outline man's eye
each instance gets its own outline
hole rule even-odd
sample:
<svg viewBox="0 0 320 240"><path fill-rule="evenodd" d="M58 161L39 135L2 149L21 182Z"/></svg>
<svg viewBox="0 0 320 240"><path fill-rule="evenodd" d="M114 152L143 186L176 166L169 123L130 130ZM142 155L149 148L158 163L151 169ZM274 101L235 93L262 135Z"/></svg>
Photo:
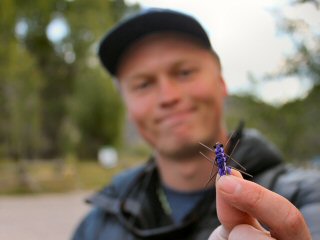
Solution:
<svg viewBox="0 0 320 240"><path fill-rule="evenodd" d="M135 89L143 89L147 88L151 86L151 82L149 81L142 81L140 82L135 85Z"/></svg>
<svg viewBox="0 0 320 240"><path fill-rule="evenodd" d="M193 72L193 69L183 69L178 72L179 76L184 77L190 76Z"/></svg>

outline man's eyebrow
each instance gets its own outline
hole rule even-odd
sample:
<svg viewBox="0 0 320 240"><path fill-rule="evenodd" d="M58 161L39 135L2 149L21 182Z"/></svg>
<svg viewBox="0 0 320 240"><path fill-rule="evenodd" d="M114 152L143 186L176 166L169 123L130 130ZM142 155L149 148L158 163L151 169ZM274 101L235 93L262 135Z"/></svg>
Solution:
<svg viewBox="0 0 320 240"><path fill-rule="evenodd" d="M133 75L129 75L129 76L124 78L124 80L135 81L142 79L150 78L150 74L143 72L140 72L136 73L131 74Z"/></svg>
<svg viewBox="0 0 320 240"><path fill-rule="evenodd" d="M152 76L152 74L144 71L145 70L140 70L142 71L137 71L136 73L132 73L132 74L122 79L127 80L133 81L142 79L151 78ZM170 63L168 69L171 70L179 67L186 64L197 64L195 63L199 62L193 59L177 59L179 60L175 60Z"/></svg>
<svg viewBox="0 0 320 240"><path fill-rule="evenodd" d="M197 61L193 59L186 59L188 60L182 59L184 60L179 60L173 63L172 66L175 67L180 67L181 65L188 64L193 64L197 63Z"/></svg>

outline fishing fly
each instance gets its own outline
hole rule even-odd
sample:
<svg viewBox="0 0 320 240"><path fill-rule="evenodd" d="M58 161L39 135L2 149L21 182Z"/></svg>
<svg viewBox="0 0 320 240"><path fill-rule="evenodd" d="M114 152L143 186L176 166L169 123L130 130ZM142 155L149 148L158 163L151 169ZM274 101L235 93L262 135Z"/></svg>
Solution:
<svg viewBox="0 0 320 240"><path fill-rule="evenodd" d="M253 176L245 172L246 168L244 167L238 162L232 158L232 155L237 146L239 142L239 139L229 156L224 150L224 146L222 143L218 142L211 148L204 144L200 142L201 145L210 151L215 153L215 159L211 159L201 152L200 153L206 159L213 164L209 179L206 185L213 179L214 179L217 173L221 176L227 175L231 174L231 170L234 169L250 177L254 177ZM238 166L242 169L242 170L226 165L229 160L233 161ZM214 167L215 165L218 169L214 174ZM229 142L231 136L228 141Z"/></svg>

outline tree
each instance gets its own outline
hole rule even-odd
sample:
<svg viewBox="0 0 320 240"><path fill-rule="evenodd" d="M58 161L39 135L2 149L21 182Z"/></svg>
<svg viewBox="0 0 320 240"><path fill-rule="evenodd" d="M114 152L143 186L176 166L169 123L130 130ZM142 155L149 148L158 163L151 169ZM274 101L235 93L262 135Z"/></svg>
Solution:
<svg viewBox="0 0 320 240"><path fill-rule="evenodd" d="M0 119L1 123L0 137L3 154L8 156L12 156L16 159L21 158L32 158L42 150L42 138L41 109L40 92L42 88L41 78L41 74L36 67L35 60L18 40L15 36L13 29L15 28L14 21L16 17L15 4L10 1L6 1L6 8L1 8L0 13L2 17L1 28L1 43L3 47L1 49L1 55L5 57L1 63L0 73L1 105L1 109L2 115Z"/></svg>
<svg viewBox="0 0 320 240"><path fill-rule="evenodd" d="M0 156L10 157L16 161L17 165L17 175L21 186L30 186L30 179L27 174L26 169L26 159L32 159L38 156L43 148L43 142L41 114L42 106L40 95L43 86L41 81L42 77L36 66L35 60L15 36L15 32L16 6L14 2L8 1L1 2L7 7L1 7L0 12L2 19L0 26L1 37L0 39L2 47L0 49L1 60L0 75L0 109L1 113L0 122Z"/></svg>
<svg viewBox="0 0 320 240"><path fill-rule="evenodd" d="M113 145L119 142L121 131L122 108L120 100L115 93L115 88L97 63L95 52L97 43L107 29L113 25L123 15L128 11L133 11L138 6L127 7L123 0L107 1L102 0L92 1L79 0L75 1L57 0L14 1L4 0L1 4L1 45L7 48L1 48L1 55L5 56L0 67L0 89L3 94L0 99L3 113L0 117L1 126L0 135L1 152L8 157L13 157L14 152L20 152L19 156L27 157L27 149L31 155L37 152L41 157L50 158L60 157L66 152L81 149L92 157L98 146L108 144ZM48 38L48 28L55 20L61 20L67 30L64 36L59 39ZM27 134L36 136L31 141L26 137L22 137ZM30 148L31 143L38 147ZM23 130L26 125L30 130ZM85 138L89 139L84 145Z"/></svg>
<svg viewBox="0 0 320 240"><path fill-rule="evenodd" d="M295 49L285 60L283 66L280 66L280 68L273 76L279 77L295 76L299 76L301 80L309 79L314 85L318 85L320 82L320 41L319 26L313 26L304 19L291 19L282 15L277 14L278 20L278 27L280 32L284 33L284 35L289 37L291 40ZM319 8L320 1L315 0L297 0L293 1L292 5L296 7L300 7L303 5L310 5L309 9L314 10L320 13Z"/></svg>

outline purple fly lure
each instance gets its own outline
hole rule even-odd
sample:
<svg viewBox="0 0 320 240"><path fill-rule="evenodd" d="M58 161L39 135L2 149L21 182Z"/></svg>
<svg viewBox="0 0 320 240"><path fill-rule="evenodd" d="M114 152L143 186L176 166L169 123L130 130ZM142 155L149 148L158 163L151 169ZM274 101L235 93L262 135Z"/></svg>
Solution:
<svg viewBox="0 0 320 240"><path fill-rule="evenodd" d="M224 152L223 144L222 144L218 142L214 145L215 155L216 153L216 158L215 160L218 167L218 172L220 176L227 175L227 174L231 174L231 167L227 166L226 161L227 163L227 158L225 153Z"/></svg>
<svg viewBox="0 0 320 240"><path fill-rule="evenodd" d="M213 152L215 152L215 156L216 156L214 160L212 160L206 156L206 155L201 152L199 153L203 156L214 165L217 166L218 170L216 173L213 173L214 168L212 168L211 172L210 177L206 185L215 177L217 173L221 176L227 175L231 174L231 170L234 169L250 177L254 177L253 176L245 172L246 170L241 164L236 161L231 157L239 141L238 141L232 151L230 155L227 155L224 150L224 147L222 143L218 142L214 145L213 149L209 147L202 143L199 143L203 146L209 150ZM239 166L242 170L237 169L231 166L227 166L227 160L231 160Z"/></svg>

